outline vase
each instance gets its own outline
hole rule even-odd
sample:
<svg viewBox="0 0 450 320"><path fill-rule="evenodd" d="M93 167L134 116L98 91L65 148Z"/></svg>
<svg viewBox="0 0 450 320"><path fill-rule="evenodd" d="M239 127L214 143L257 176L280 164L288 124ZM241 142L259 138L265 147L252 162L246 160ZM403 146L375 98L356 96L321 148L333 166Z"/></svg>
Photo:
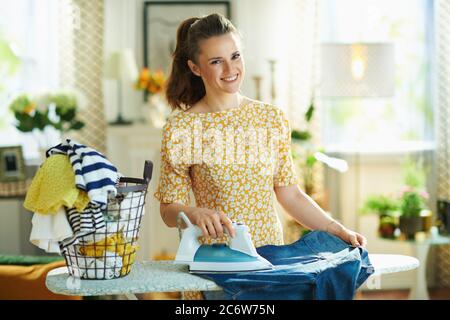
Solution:
<svg viewBox="0 0 450 320"><path fill-rule="evenodd" d="M148 98L146 103L143 108L143 114L145 122L152 127L157 128L161 128L164 126L166 119L168 107L162 96L159 94L151 94Z"/></svg>

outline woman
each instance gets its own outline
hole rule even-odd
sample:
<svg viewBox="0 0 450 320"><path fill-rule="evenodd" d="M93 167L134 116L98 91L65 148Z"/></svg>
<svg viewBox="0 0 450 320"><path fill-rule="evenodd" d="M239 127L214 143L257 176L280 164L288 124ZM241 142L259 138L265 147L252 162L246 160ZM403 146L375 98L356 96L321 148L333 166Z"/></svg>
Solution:
<svg viewBox="0 0 450 320"><path fill-rule="evenodd" d="M178 213L183 210L191 221L202 229L204 236L214 238L223 236L225 228L234 236L230 220L243 220L249 227L255 245L282 244L282 230L273 206L272 189L284 210L300 223L310 229L327 231L355 246L365 246L366 240L364 236L348 229L330 217L307 195L299 188L290 152L290 124L281 110L276 107L244 97L239 92L245 73L239 33L229 20L217 13L201 18L191 18L182 22L177 31L177 44L173 57L172 71L169 78L166 91L168 101L173 109L180 110L169 118L164 128L161 179L155 196L161 201L161 216L168 227L176 227ZM266 162L248 161L243 165L234 153L234 162L216 158L216 163L197 161L188 155L189 161L177 161L170 156L174 136L192 132L193 140L198 140L198 127L204 132L215 128L222 132L226 129L244 128L261 129L269 127L280 129L281 135L276 165L267 167ZM189 191L192 187L197 206L189 208ZM260 170L264 165L266 169L274 168L272 175L267 174L267 170ZM207 139L202 139L202 147Z"/></svg>
<svg viewBox="0 0 450 320"><path fill-rule="evenodd" d="M242 96L239 91L245 74L245 68L239 33L229 20L217 13L201 18L190 18L181 23L177 32L177 45L174 53L171 73L167 83L166 94L169 103L176 111L169 117L163 132L161 176L156 196L160 202L160 213L167 226L176 228L179 211L185 212L191 222L201 228L205 238L223 237L225 228L234 237L231 221L243 221L249 228L255 247L271 244L283 245L281 225L273 206L273 194L288 214L307 228L315 230L324 230L339 237L354 246L366 246L365 236L348 229L330 217L306 194L298 186L290 150L290 125L283 112L274 106ZM189 193L192 187L197 206L189 207ZM269 156L261 157L261 150L272 152ZM258 148L253 148L255 140Z"/></svg>

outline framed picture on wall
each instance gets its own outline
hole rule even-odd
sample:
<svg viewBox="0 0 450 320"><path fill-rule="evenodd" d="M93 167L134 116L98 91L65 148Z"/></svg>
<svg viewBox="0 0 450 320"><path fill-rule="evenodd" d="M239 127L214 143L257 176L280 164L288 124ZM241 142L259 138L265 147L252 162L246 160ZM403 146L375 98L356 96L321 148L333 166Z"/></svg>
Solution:
<svg viewBox="0 0 450 320"><path fill-rule="evenodd" d="M25 179L25 168L22 150L22 146L13 146L9 147L0 147L0 182L21 181Z"/></svg>
<svg viewBox="0 0 450 320"><path fill-rule="evenodd" d="M196 16L199 17L213 13L219 13L231 19L231 14L230 1L146 1L144 4L144 40L143 44L144 52L144 65L152 70L161 70L167 75L169 74L172 55L175 49L176 43L176 32L179 25L185 19Z"/></svg>

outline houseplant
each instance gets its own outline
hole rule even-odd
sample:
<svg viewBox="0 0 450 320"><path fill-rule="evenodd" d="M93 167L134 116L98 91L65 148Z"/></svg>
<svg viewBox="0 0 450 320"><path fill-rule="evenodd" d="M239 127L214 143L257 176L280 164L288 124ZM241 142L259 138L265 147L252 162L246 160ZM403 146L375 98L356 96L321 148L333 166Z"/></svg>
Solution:
<svg viewBox="0 0 450 320"><path fill-rule="evenodd" d="M399 221L399 227L402 233L409 239L413 239L416 233L422 231L429 231L432 223L428 222L431 218L431 211L427 209L427 205L428 195L425 191L421 191L413 188L406 188L403 192L400 201L401 201L401 205L400 209L401 213Z"/></svg>
<svg viewBox="0 0 450 320"><path fill-rule="evenodd" d="M430 230L432 222L432 216L431 212L428 208L428 193L424 190L425 180L425 171L421 163L407 160L404 166L404 176L405 186L400 195L400 210L401 214L399 222L400 231L408 238L412 240L417 232L424 231L426 232Z"/></svg>
<svg viewBox="0 0 450 320"><path fill-rule="evenodd" d="M16 128L20 131L33 134L40 150L48 148L53 142L51 138L49 129L52 129L60 135L73 130L79 130L84 127L84 123L77 118L77 113L80 108L83 99L81 95L77 93L66 91L52 92L32 95L28 94L22 94L13 99L9 106L9 110L14 114Z"/></svg>
<svg viewBox="0 0 450 320"><path fill-rule="evenodd" d="M374 213L379 216L379 220L378 233L380 237L387 238L396 238L396 230L398 227L398 220L400 213L399 211L400 207L399 201L392 197L385 195L370 195L366 200L363 208L361 212L364 213Z"/></svg>

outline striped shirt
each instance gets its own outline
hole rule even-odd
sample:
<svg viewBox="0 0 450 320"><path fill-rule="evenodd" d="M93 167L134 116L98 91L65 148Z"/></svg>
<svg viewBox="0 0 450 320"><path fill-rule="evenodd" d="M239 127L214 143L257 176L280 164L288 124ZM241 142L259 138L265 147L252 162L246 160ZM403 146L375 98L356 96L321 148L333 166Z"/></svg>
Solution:
<svg viewBox="0 0 450 320"><path fill-rule="evenodd" d="M116 167L101 153L91 148L81 144L73 140L66 139L66 141L47 150L46 155L48 157L54 154L66 154L69 158L75 174L75 181L77 188L86 191L92 203L100 205L102 209L106 208L108 193L111 193L114 197L117 193L116 184L120 177Z"/></svg>

